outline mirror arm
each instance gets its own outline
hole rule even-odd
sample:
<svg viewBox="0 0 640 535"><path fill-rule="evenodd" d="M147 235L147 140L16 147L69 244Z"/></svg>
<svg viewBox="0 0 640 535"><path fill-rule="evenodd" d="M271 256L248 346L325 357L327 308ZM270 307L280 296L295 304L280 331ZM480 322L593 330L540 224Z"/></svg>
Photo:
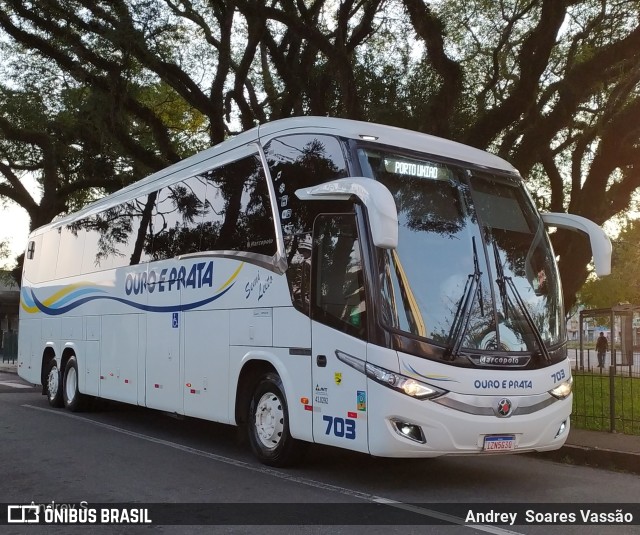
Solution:
<svg viewBox="0 0 640 535"><path fill-rule="evenodd" d="M586 233L589 238L593 256L596 274L600 276L610 275L611 271L611 265L612 245L610 240L601 227L590 220L578 215L553 212L555 213L542 213L541 216L543 221L546 225Z"/></svg>
<svg viewBox="0 0 640 535"><path fill-rule="evenodd" d="M301 200L349 200L354 196L358 198L366 208L369 216L372 238L374 245L386 249L396 249L398 242L398 217L396 205L393 197L389 190L381 183L369 178L361 177L350 177L332 181L316 186L296 190L295 195Z"/></svg>

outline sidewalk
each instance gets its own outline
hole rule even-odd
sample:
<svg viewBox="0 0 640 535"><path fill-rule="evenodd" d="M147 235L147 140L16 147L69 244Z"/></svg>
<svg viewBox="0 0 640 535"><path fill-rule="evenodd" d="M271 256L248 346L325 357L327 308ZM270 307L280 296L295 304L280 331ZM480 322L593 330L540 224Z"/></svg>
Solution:
<svg viewBox="0 0 640 535"><path fill-rule="evenodd" d="M13 373L17 374L17 362L6 361L2 361L2 356L0 356L0 372L9 373Z"/></svg>
<svg viewBox="0 0 640 535"><path fill-rule="evenodd" d="M606 432L592 431L572 428L566 443L561 449L549 452L530 454L536 456L541 456L548 459L569 464L583 465L640 474L640 436L619 434ZM17 373L17 363L4 362L0 360L0 372L9 373Z"/></svg>
<svg viewBox="0 0 640 535"><path fill-rule="evenodd" d="M572 428L565 444L560 450L536 454L555 461L578 465L584 465L613 470L623 471L640 475L640 436Z"/></svg>

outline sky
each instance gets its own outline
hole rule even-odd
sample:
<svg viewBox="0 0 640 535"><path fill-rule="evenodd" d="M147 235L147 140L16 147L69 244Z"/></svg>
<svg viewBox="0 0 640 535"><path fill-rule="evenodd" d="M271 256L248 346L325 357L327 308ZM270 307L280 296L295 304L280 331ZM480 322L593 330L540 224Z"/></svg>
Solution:
<svg viewBox="0 0 640 535"><path fill-rule="evenodd" d="M26 211L15 204L0 207L0 242L8 241L11 252L10 259L0 259L0 268L11 267L14 258L25 249L28 235L29 223L29 218Z"/></svg>
<svg viewBox="0 0 640 535"><path fill-rule="evenodd" d="M29 231L29 218L27 212L16 204L8 201L0 205L0 242L8 241L11 253L9 259L0 259L0 269L13 267L15 257L25 250ZM35 180L27 177L22 181L28 190L36 199L40 198L39 188Z"/></svg>

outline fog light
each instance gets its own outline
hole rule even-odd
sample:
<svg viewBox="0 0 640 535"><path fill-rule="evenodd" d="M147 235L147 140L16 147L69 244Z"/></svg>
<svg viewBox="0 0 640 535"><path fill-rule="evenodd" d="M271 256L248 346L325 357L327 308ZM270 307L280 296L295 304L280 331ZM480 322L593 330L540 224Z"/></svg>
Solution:
<svg viewBox="0 0 640 535"><path fill-rule="evenodd" d="M395 430L399 435L403 437L422 444L426 443L426 440L420 426L413 424L397 420L392 420L393 425Z"/></svg>
<svg viewBox="0 0 640 535"><path fill-rule="evenodd" d="M567 425L567 420L566 420L562 422L554 438L558 438L560 436L565 432Z"/></svg>

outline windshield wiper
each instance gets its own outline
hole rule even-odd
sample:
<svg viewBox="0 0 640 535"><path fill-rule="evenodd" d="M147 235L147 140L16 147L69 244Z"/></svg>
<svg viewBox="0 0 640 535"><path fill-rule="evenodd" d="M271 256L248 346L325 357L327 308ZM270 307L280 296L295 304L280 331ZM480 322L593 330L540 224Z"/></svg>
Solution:
<svg viewBox="0 0 640 535"><path fill-rule="evenodd" d="M458 303L447 341L448 346L444 354L448 357L457 355L460 349L470 321L473 304L477 294L478 296L481 315L484 315L484 309L482 297L481 278L482 273L479 268L479 264L475 240L475 236L472 240L474 264L474 272L468 276L461 299Z"/></svg>
<svg viewBox="0 0 640 535"><path fill-rule="evenodd" d="M526 304L511 277L505 276L495 240L492 243L497 274L496 282L499 290L502 304L503 313L506 321L508 320L509 306L513 307L512 302L508 294L507 289L511 290L517 304L532 334L539 349L541 356L547 361L551 360L548 350L536 325L528 310Z"/></svg>

